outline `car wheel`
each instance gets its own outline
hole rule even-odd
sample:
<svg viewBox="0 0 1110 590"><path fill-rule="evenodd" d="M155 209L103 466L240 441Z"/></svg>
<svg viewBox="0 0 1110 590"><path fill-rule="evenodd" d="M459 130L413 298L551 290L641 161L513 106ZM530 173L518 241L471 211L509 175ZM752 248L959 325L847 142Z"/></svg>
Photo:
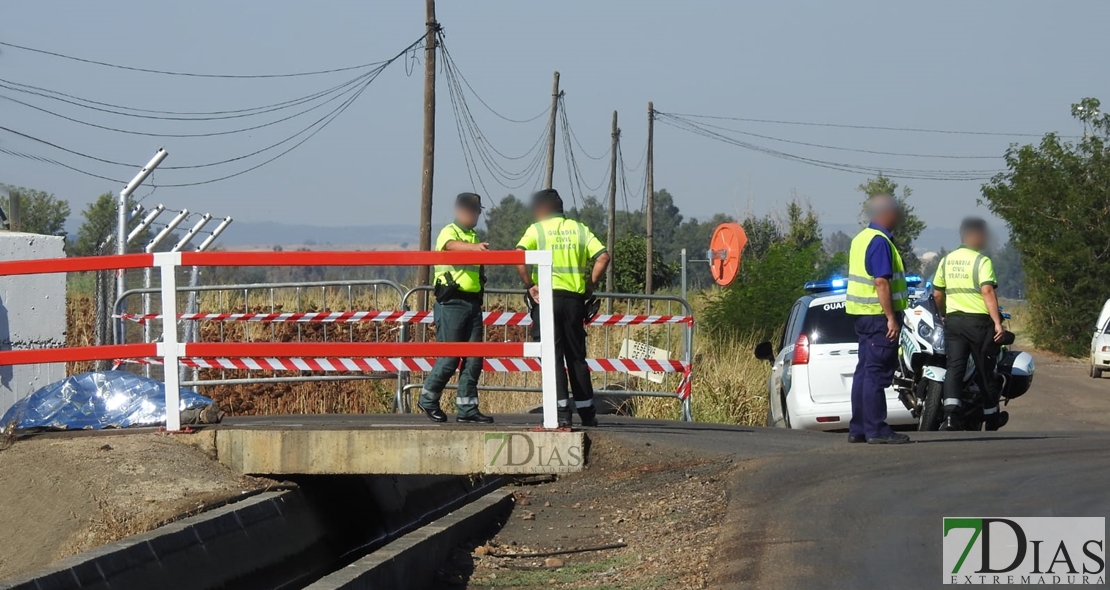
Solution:
<svg viewBox="0 0 1110 590"><path fill-rule="evenodd" d="M781 404L783 416L784 427L788 429L792 428L789 415L789 411L786 400L785 393L780 393Z"/></svg>
<svg viewBox="0 0 1110 590"><path fill-rule="evenodd" d="M1095 379L1101 379L1103 371L1092 364L1090 370L1090 376Z"/></svg>

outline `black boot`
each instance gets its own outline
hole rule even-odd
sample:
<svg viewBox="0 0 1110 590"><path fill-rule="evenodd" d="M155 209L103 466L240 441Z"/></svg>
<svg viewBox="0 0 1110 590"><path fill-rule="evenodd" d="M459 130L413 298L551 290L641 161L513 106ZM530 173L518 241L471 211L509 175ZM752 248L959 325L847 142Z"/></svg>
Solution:
<svg viewBox="0 0 1110 590"><path fill-rule="evenodd" d="M447 417L445 413L438 407L431 409L421 407L421 408L430 420L437 423L443 423L447 421Z"/></svg>
<svg viewBox="0 0 1110 590"><path fill-rule="evenodd" d="M457 416L456 421L460 423L492 424L495 420L491 417L483 414L481 412L475 411L474 413L465 416L461 415Z"/></svg>
<svg viewBox="0 0 1110 590"><path fill-rule="evenodd" d="M949 413L944 419L941 424L939 430L942 431L958 431L959 427L954 417Z"/></svg>
<svg viewBox="0 0 1110 590"><path fill-rule="evenodd" d="M990 431L996 431L1005 426L1008 422L1008 412L1002 411L991 415L987 415L984 420L985 426L985 430Z"/></svg>

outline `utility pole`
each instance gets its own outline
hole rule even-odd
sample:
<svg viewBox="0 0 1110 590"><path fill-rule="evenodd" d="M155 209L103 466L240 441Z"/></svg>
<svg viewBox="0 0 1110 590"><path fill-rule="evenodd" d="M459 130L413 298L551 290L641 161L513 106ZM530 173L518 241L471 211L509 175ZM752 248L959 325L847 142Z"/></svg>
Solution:
<svg viewBox="0 0 1110 590"><path fill-rule="evenodd" d="M555 151L556 135L556 124L558 108L558 102L560 95L559 86L560 74L556 71L554 77L552 95L552 103L550 111L548 144L547 149L547 163L545 188L550 189L553 183Z"/></svg>
<svg viewBox="0 0 1110 590"><path fill-rule="evenodd" d="M614 110L612 120L611 139L610 178L608 208L607 249L611 256L614 251L616 235L616 205L618 153L620 131L618 127L618 112ZM611 263L606 270L606 290L614 293L614 270Z"/></svg>
<svg viewBox="0 0 1110 590"><path fill-rule="evenodd" d="M646 261L645 294L653 294L653 274L654 192L653 163L653 141L654 113L653 102L648 102L648 128L646 162Z"/></svg>
<svg viewBox="0 0 1110 590"><path fill-rule="evenodd" d="M431 229L433 193L435 139L436 87L437 35L439 28L435 13L435 0L426 0L425 74L424 97L424 138L419 237L419 250L426 251L431 250ZM418 285L429 285L430 267L421 265L418 269Z"/></svg>

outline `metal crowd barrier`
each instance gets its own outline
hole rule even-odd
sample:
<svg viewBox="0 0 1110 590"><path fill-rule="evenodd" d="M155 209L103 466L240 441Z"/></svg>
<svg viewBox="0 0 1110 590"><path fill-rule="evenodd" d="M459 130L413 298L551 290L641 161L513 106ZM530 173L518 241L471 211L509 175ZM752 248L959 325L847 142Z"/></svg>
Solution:
<svg viewBox="0 0 1110 590"><path fill-rule="evenodd" d="M406 291L398 282L382 279L362 279L193 286L177 286L179 300L184 294L187 313L198 313L202 296L208 292L215 301L215 309L205 309L217 313L269 313L325 310L332 306L355 310L356 302L377 309L396 309L400 304ZM191 367L192 379L181 379L182 387L199 387L203 386L397 379L398 374L369 372L347 375L306 375L272 377L259 377L248 371L246 377L229 377L227 369L220 369L219 379L201 379L200 368ZM113 307L117 331L126 342L129 336L150 343L148 327L153 321L136 322L131 320L139 306L133 299L136 295L143 299L160 293L160 288L138 288L125 291L117 298ZM355 341L356 325L352 323L322 323L322 339L308 340L312 342ZM254 332L247 326L237 326L247 342L280 342L277 323L267 323ZM200 321L185 321L182 342L200 342ZM383 334L400 331L396 325L375 322L372 327L375 341L381 342ZM228 342L229 324L217 321L218 337L214 342ZM296 333L294 342L304 342L304 323L295 323ZM143 300L143 315L160 315L161 308L147 309L148 304ZM158 366L144 365L144 372L149 376ZM401 397L401 386L398 382L395 397Z"/></svg>
<svg viewBox="0 0 1110 590"><path fill-rule="evenodd" d="M656 352L665 351L668 358L682 361L689 368L693 360L693 340L694 326L691 322L655 324L596 325L587 327L587 347L591 357L608 358L628 358L645 358L641 344L649 346ZM646 374L599 372L601 376L594 380L595 392L618 394L622 396L672 398L680 400L682 420L693 421L690 391L683 395L677 392L680 380L688 377L678 373L654 374L650 380ZM679 296L611 293L594 293L601 302L602 313L693 317L693 309L689 302ZM537 376L527 372L483 372L478 391L537 393L542 392ZM524 289L487 289L484 310L511 313L527 312ZM485 342L531 341L531 329L516 325L491 325L487 322L484 326ZM412 396L419 393L422 383L411 381L411 372L403 371L398 374L398 398L394 401L400 413L414 411ZM426 324L405 324L402 334L406 341L433 341L431 325ZM412 296L430 297L432 286L417 286L404 293L405 310L416 304ZM447 385L448 390L456 388L453 382Z"/></svg>

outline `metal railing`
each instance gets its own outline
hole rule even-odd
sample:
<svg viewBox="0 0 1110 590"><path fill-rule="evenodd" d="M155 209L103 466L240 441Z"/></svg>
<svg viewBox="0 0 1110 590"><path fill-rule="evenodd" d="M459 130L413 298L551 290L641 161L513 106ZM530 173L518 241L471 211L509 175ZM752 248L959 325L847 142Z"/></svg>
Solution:
<svg viewBox="0 0 1110 590"><path fill-rule="evenodd" d="M187 313L198 313L202 297L206 300L206 310L216 313L297 312L328 309L332 305L354 310L357 303L377 309L393 309L400 305L406 290L397 282L384 279L363 279L359 280L343 280L190 286L179 286L176 290L179 296L185 295ZM396 373L363 373L352 375L330 375L308 374L294 376L260 377L248 371L246 377L229 377L227 370L220 370L218 379L202 379L200 369L192 368L192 379L181 378L182 387L335 381L388 380L399 378ZM374 322L371 327L348 323L322 323L312 329L319 332L311 340L305 340L307 324L294 323L296 334L293 342L317 342L356 341L356 332L373 329L373 341L382 342L382 336L397 332L399 341L402 328L397 325ZM205 340L212 342L227 342L231 332L249 342L272 342L287 341L282 324L272 323L247 326L215 322L218 338ZM131 311L131 297L159 294L160 288L138 288L125 291L115 300L116 332L124 342L129 336L144 342L151 331L142 326L158 319L139 324L119 317ZM200 342L200 321L183 321L183 342ZM143 314L161 313L161 309L149 309L144 301ZM145 365L144 370L149 375L151 370L161 370L158 366ZM401 383L397 382L396 400L401 398Z"/></svg>
<svg viewBox="0 0 1110 590"><path fill-rule="evenodd" d="M617 358L623 350L626 354L638 343L667 351L668 358L681 360L689 365L693 360L693 325L685 323L662 324L587 326L587 346L592 357ZM660 374L653 379L628 373L601 373L594 381L596 392L618 393L623 396L675 398L681 401L682 420L692 421L691 396L680 397L676 392L676 386L682 374ZM679 296L609 293L594 293L602 303L602 313L613 314L683 315L693 317L693 309L689 302ZM541 393L538 376L528 373L490 372L484 370L478 386L479 391ZM485 289L484 309L490 311L527 312L524 289ZM500 325L484 325L484 339L488 342L531 341L531 331L528 326ZM409 372L402 372L397 376L400 384L395 403L400 412L413 412L412 394L419 393L421 383L411 383ZM401 332L404 340L431 341L431 324L411 324ZM430 296L432 286L417 286L404 293L405 310L409 309L414 295ZM456 386L451 382L446 388L452 389Z"/></svg>

